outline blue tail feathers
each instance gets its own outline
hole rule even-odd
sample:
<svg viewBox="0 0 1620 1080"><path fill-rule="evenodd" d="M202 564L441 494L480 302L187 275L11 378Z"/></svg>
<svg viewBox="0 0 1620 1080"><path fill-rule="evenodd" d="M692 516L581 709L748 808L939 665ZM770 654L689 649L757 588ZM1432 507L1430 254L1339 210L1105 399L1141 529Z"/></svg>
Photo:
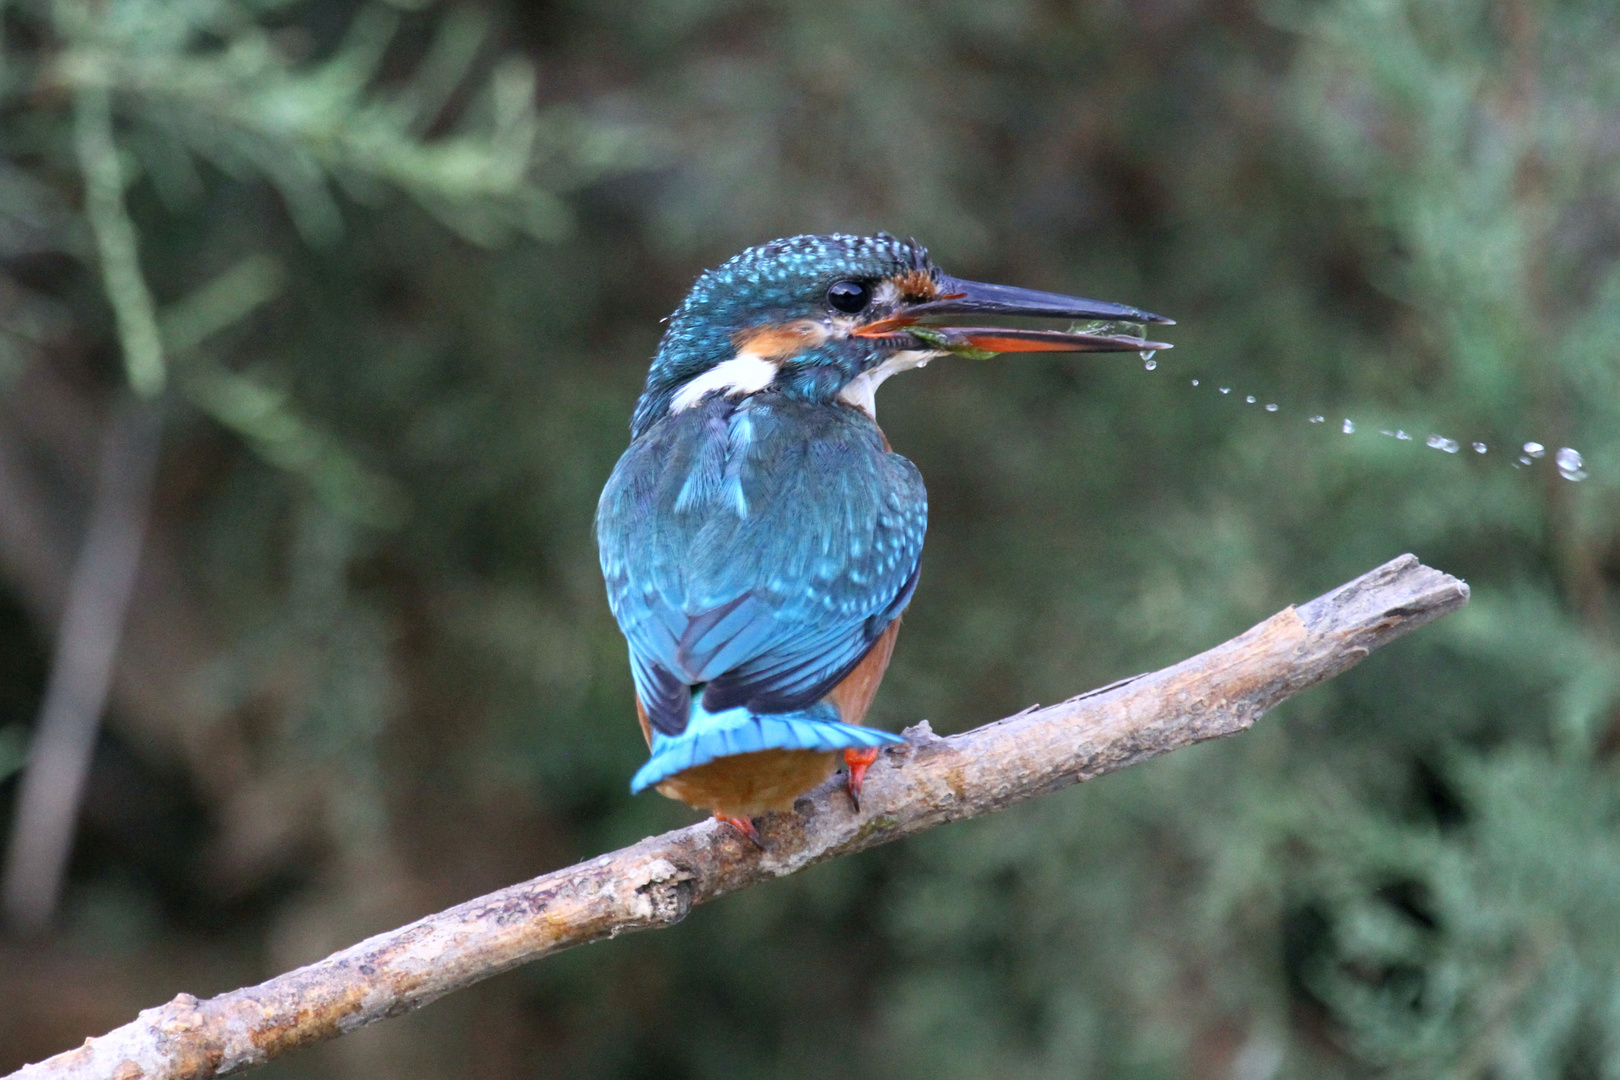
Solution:
<svg viewBox="0 0 1620 1080"><path fill-rule="evenodd" d="M758 715L741 706L713 714L707 713L696 699L686 731L675 737L653 731L651 757L631 779L631 793L637 793L685 770L708 763L720 757L773 749L827 751L904 743L904 738L888 732L842 723L834 706L824 702L791 713Z"/></svg>

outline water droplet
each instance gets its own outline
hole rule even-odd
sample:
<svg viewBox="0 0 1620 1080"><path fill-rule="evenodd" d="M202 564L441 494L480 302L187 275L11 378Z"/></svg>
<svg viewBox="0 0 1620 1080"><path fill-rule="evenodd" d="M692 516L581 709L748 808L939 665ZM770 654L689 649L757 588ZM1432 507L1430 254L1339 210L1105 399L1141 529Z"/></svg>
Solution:
<svg viewBox="0 0 1620 1080"><path fill-rule="evenodd" d="M1356 429L1354 424L1351 419L1346 418L1343 422L1341 430L1345 434L1354 433Z"/></svg>
<svg viewBox="0 0 1620 1080"><path fill-rule="evenodd" d="M1252 404L1256 403L1257 398L1253 395L1248 395L1244 398L1246 402Z"/></svg>
<svg viewBox="0 0 1620 1080"><path fill-rule="evenodd" d="M1521 455L1517 464L1528 465L1532 463L1530 457Z"/></svg>
<svg viewBox="0 0 1620 1080"><path fill-rule="evenodd" d="M1191 381L1191 385L1195 387L1199 386L1200 380L1194 377Z"/></svg>
<svg viewBox="0 0 1620 1080"><path fill-rule="evenodd" d="M1325 422L1325 417L1321 415L1316 415L1309 418L1309 422L1314 424L1323 423Z"/></svg>
<svg viewBox="0 0 1620 1080"><path fill-rule="evenodd" d="M1224 395L1230 393L1230 387L1219 387L1219 392Z"/></svg>
<svg viewBox="0 0 1620 1080"><path fill-rule="evenodd" d="M1541 458L1545 452L1545 447L1541 444L1537 442L1528 442L1523 445L1524 454L1532 458Z"/></svg>
<svg viewBox="0 0 1620 1080"><path fill-rule="evenodd" d="M1584 468L1584 461L1582 455L1572 448L1566 447L1557 450L1555 457L1555 462L1561 475L1567 480L1578 481L1585 479L1588 475Z"/></svg>
<svg viewBox="0 0 1620 1080"><path fill-rule="evenodd" d="M1269 403L1265 405L1265 410L1269 412L1277 412L1279 407L1276 403Z"/></svg>
<svg viewBox="0 0 1620 1080"><path fill-rule="evenodd" d="M1148 356L1144 356L1144 368L1149 371L1155 370L1157 366L1157 361Z"/></svg>
<svg viewBox="0 0 1620 1080"><path fill-rule="evenodd" d="M1472 448L1476 453L1481 454L1487 453L1487 448L1486 444L1479 442L1472 443Z"/></svg>
<svg viewBox="0 0 1620 1080"><path fill-rule="evenodd" d="M1380 434L1389 437L1395 437L1395 432L1390 430L1384 429L1380 429Z"/></svg>
<svg viewBox="0 0 1620 1080"><path fill-rule="evenodd" d="M1457 453L1461 447L1456 441L1436 434L1431 434L1426 441L1426 445L1432 448L1439 449L1451 454Z"/></svg>

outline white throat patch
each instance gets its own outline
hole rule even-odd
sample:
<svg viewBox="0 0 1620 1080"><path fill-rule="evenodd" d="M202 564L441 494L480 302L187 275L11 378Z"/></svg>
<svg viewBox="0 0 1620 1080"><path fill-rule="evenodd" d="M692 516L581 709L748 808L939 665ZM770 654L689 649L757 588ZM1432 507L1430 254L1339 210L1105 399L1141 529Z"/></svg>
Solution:
<svg viewBox="0 0 1620 1080"><path fill-rule="evenodd" d="M904 371L925 367L932 359L945 354L939 350L905 350L895 354L879 366L856 377L839 392L839 400L860 409L875 421L876 416L875 394L879 386L889 377Z"/></svg>
<svg viewBox="0 0 1620 1080"><path fill-rule="evenodd" d="M744 396L764 390L775 380L779 365L752 352L742 351L735 356L696 376L680 387L671 400L670 413L676 413L699 404L704 397L713 392L719 391L730 397Z"/></svg>

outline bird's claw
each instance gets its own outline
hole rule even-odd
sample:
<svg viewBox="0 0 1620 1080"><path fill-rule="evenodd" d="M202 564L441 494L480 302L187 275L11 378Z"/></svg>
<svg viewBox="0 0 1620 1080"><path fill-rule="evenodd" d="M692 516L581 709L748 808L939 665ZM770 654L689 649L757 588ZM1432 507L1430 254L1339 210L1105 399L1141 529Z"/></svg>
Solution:
<svg viewBox="0 0 1620 1080"><path fill-rule="evenodd" d="M746 817L736 817L715 813L715 818L735 829L762 851L766 850L766 846L752 820Z"/></svg>
<svg viewBox="0 0 1620 1080"><path fill-rule="evenodd" d="M865 775L870 766L878 759L880 749L874 747L863 749L844 749L844 757L848 772L847 786L855 811L860 812L860 794Z"/></svg>

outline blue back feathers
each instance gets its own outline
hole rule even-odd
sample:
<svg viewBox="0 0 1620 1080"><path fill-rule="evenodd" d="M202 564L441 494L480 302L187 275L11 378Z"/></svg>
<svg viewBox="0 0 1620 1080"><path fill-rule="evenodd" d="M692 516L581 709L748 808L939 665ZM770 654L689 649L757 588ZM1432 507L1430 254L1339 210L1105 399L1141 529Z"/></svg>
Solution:
<svg viewBox="0 0 1620 1080"><path fill-rule="evenodd" d="M604 490L597 516L598 542L611 607L629 643L635 684L653 727L672 735L684 730L691 687L703 684L703 705L714 712L742 705L760 712L791 712L815 703L849 673L908 602L917 580L927 515L926 492L912 463L884 449L875 423L852 407L812 405L768 393L735 402L720 396L666 418L630 446Z"/></svg>

